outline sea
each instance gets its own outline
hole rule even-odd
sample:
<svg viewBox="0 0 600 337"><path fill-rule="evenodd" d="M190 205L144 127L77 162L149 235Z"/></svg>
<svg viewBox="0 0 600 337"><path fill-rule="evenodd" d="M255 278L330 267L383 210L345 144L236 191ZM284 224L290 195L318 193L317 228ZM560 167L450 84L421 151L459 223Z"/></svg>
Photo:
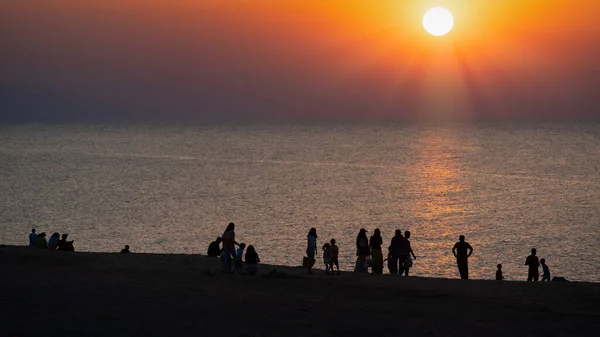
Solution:
<svg viewBox="0 0 600 337"><path fill-rule="evenodd" d="M26 246L31 229L47 233L68 233L77 251L118 252L127 244L133 253L166 253L205 254L209 243L222 234L229 221L236 224L236 241L254 245L263 263L299 266L306 251L306 236L311 226L317 229L319 247L334 237L339 245L341 270L352 271L356 260L355 238L362 227L371 235L375 228L380 228L386 248L396 229L412 231L411 244L417 257L410 275L424 277L459 278L452 247L462 234L475 250L469 261L471 279L494 279L497 264L502 264L506 280L526 280L525 260L533 247L549 266L552 276L561 276L571 281L600 282L600 123L525 122L521 123L326 123L177 125L0 125L0 244ZM324 266L318 257L316 267Z"/></svg>

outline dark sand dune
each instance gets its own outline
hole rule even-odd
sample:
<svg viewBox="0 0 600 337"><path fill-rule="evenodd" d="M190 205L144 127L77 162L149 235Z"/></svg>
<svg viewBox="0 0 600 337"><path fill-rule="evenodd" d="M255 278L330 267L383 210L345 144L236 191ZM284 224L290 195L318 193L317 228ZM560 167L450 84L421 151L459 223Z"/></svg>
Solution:
<svg viewBox="0 0 600 337"><path fill-rule="evenodd" d="M331 336L593 336L600 331L600 284L586 283L539 283L454 280L361 275L343 273L339 276L316 275L308 277L303 269L277 266L277 274L266 275L272 266L263 266L263 276L257 277L219 274L218 260L202 256L182 255L84 253L53 252L23 247L2 247L0 251L0 336L16 332L22 336Z"/></svg>

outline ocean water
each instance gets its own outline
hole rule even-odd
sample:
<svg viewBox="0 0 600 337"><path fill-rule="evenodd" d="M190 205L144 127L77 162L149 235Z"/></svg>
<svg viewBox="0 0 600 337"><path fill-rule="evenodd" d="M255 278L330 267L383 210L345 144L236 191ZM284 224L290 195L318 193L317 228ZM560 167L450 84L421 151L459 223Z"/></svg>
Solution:
<svg viewBox="0 0 600 337"><path fill-rule="evenodd" d="M31 228L48 233L69 233L79 251L117 252L127 243L133 252L174 253L205 253L209 242L222 233L228 222L236 222L237 241L255 245L263 262L298 266L303 258L309 227L317 227L319 245L335 237L341 249L340 263L343 270L352 270L355 259L355 237L362 226L370 232L380 227L386 247L396 229L412 231L412 246L417 256L411 275L456 278L458 274L451 249L461 233L475 249L470 261L471 278L493 279L497 263L502 263L505 277L510 280L525 280L527 271L524 261L533 246L547 261L553 276L563 276L570 280L600 282L600 124L529 123L525 124L469 124L449 125L407 124L325 124L178 126L110 126L62 125L0 126L0 243L25 245Z"/></svg>

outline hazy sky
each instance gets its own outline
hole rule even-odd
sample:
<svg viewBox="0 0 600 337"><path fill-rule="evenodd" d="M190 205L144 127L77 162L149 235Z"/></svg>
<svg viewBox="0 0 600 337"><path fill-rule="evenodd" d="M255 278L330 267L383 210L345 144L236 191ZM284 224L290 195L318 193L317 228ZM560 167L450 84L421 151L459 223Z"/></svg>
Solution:
<svg viewBox="0 0 600 337"><path fill-rule="evenodd" d="M0 122L211 121L253 120L445 119L524 118L600 118L600 0L513 0L491 1L455 0L68 0L0 0ZM431 37L421 28L421 19L426 9L435 5L445 6L454 13L456 28L445 37Z"/></svg>

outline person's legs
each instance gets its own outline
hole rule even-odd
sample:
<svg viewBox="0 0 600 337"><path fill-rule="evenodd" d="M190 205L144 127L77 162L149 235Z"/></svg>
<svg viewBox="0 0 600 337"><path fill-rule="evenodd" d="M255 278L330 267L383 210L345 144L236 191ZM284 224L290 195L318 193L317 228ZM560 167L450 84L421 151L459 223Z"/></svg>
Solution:
<svg viewBox="0 0 600 337"><path fill-rule="evenodd" d="M315 255L314 251L312 252L310 252L307 254L308 258L308 262L307 260L308 265L307 266L309 275L310 274L312 274L312 267L314 266L315 260Z"/></svg>
<svg viewBox="0 0 600 337"><path fill-rule="evenodd" d="M361 254L359 254L359 255L356 262L355 271L359 273L365 273L366 267L365 268L366 258L368 256Z"/></svg>
<svg viewBox="0 0 600 337"><path fill-rule="evenodd" d="M459 259L457 262L458 267L461 278L462 279L468 279L468 264L467 260Z"/></svg>
<svg viewBox="0 0 600 337"><path fill-rule="evenodd" d="M398 272L398 260L396 256L390 256L388 259L388 268L391 275L397 274Z"/></svg>
<svg viewBox="0 0 600 337"><path fill-rule="evenodd" d="M373 273L377 275L381 274L382 272L382 264L383 256L381 250L373 249L372 252L372 265Z"/></svg>
<svg viewBox="0 0 600 337"><path fill-rule="evenodd" d="M402 276L405 270L406 262L406 255L402 254L398 256L399 267L398 268L400 276L401 274Z"/></svg>
<svg viewBox="0 0 600 337"><path fill-rule="evenodd" d="M234 251L230 249L224 249L223 253L222 254L223 272L227 273L231 273L231 268L232 264L235 251Z"/></svg>

